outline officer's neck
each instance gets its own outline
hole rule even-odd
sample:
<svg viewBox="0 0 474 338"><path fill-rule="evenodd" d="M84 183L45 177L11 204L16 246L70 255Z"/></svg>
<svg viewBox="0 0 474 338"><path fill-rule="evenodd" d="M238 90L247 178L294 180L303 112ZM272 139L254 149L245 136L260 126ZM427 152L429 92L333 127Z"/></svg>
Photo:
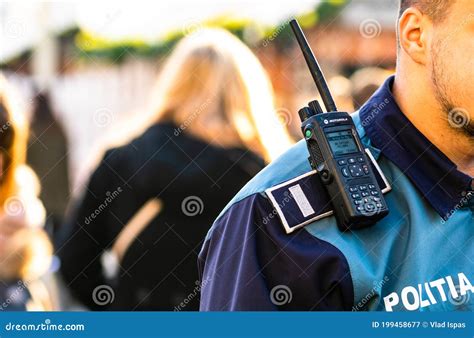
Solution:
<svg viewBox="0 0 474 338"><path fill-rule="evenodd" d="M473 140L459 129L452 128L448 122L447 113L442 110L436 99L428 76L415 76L399 70L396 75L394 84L392 89L394 97L402 111L418 130L432 143L457 165L459 170L473 177L474 177L474 151Z"/></svg>

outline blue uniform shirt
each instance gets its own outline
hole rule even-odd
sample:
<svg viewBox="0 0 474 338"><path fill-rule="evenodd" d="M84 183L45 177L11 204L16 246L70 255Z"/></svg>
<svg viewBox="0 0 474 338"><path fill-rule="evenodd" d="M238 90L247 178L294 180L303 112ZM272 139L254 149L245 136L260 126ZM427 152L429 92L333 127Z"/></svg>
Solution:
<svg viewBox="0 0 474 338"><path fill-rule="evenodd" d="M374 226L361 230L343 233L339 231L316 174L308 177L310 170L306 145L303 140L266 168L244 187L222 212L207 235L198 262L202 283L201 310L332 310L433 311L474 310L474 200L472 190L472 178L457 170L456 166L413 126L400 110L391 94L392 76L353 117L363 144L371 151L392 189L384 196L391 212ZM286 194L279 194L287 188L286 181L298 186L298 194L304 203L297 204ZM303 226L290 234L285 231L284 222ZM269 194L269 188L283 186Z"/></svg>

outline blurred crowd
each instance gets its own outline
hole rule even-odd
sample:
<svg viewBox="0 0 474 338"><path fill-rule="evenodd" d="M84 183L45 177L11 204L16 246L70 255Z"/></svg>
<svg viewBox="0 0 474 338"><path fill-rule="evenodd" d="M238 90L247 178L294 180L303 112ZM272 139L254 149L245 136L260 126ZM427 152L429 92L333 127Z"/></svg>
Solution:
<svg viewBox="0 0 474 338"><path fill-rule="evenodd" d="M299 139L299 128L281 122L275 107L275 99L269 78L257 57L238 38L221 29L203 29L197 34L190 34L181 40L161 68L152 97L153 112L147 119L138 123L130 121L125 130L116 131L116 143L94 159L94 167L82 189L70 197L67 170L57 170L65 164L68 153L67 136L61 124L45 112L46 94L37 98L33 117L27 118L20 108L18 92L0 75L0 202L3 207L0 213L0 302L2 310L60 310L83 309L106 310L199 310L199 283L196 264L201 245L214 219L238 191L268 163L280 155ZM365 102L388 76L389 71L379 68L361 68L348 77L340 75L329 78L329 85L341 110L355 111ZM38 144L34 136L40 133L51 135L48 144ZM43 201L39 198L41 189L48 191Z"/></svg>

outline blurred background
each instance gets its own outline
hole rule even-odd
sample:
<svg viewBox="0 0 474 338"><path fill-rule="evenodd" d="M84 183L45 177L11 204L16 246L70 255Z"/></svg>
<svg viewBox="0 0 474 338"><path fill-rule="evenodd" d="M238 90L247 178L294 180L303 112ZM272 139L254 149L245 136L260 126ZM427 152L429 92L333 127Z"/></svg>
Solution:
<svg viewBox="0 0 474 338"><path fill-rule="evenodd" d="M132 121L145 119L153 113L150 107L152 88L164 62L180 39L208 27L221 27L233 33L255 53L269 75L275 94L275 106L278 119L296 141L300 139L298 109L317 96L315 87L288 23L293 17L298 19L325 73L339 109L352 112L362 104L394 69L396 57L396 38L395 25L399 2L391 0L301 0L285 1L207 0L197 1L175 0L171 2L159 1L66 1L4 1L0 2L0 71L19 95L22 108L30 122L30 133L27 150L27 164L37 173L41 186L40 198L46 209L47 230L53 234L62 223L70 199L84 188L101 152L113 144Z"/></svg>

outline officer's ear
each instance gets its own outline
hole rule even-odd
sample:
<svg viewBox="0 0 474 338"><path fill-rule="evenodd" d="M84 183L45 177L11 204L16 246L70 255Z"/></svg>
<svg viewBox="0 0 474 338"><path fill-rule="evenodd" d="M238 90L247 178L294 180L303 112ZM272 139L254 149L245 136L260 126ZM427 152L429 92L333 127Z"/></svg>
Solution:
<svg viewBox="0 0 474 338"><path fill-rule="evenodd" d="M431 20L415 7L409 7L400 17L398 24L398 29L400 48L415 62L419 64L425 65L428 59L427 56L429 49L429 34L432 29L432 24Z"/></svg>

